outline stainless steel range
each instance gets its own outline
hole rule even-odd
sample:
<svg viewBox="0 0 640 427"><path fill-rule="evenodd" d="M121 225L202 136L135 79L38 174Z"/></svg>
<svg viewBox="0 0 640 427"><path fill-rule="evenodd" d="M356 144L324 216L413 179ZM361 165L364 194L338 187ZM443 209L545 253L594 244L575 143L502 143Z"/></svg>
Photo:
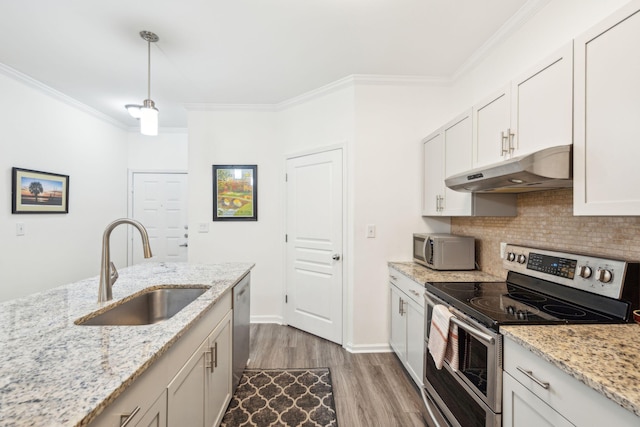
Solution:
<svg viewBox="0 0 640 427"><path fill-rule="evenodd" d="M639 263L511 245L507 245L503 266L509 272L505 282L426 282L424 382L424 398L433 420L438 426L471 427L498 427L502 425L502 336L499 328L504 325L526 325L578 323L622 323L630 321L632 311L640 305ZM458 326L459 348L459 369L455 372L447 363L438 371L427 347L433 309L436 304L443 304L455 315L450 321Z"/></svg>

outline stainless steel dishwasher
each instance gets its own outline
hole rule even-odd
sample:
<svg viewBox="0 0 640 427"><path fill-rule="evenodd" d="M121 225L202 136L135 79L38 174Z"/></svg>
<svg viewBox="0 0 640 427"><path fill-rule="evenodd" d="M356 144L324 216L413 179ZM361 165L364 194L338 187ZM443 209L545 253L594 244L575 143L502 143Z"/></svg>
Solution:
<svg viewBox="0 0 640 427"><path fill-rule="evenodd" d="M238 386L240 379L249 359L250 345L250 272L233 288L233 363L232 367L233 373L233 391Z"/></svg>

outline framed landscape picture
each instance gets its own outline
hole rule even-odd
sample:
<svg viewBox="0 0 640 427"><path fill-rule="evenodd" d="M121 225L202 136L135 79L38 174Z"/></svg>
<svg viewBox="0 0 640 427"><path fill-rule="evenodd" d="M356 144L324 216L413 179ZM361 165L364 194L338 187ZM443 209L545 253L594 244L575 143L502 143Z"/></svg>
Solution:
<svg viewBox="0 0 640 427"><path fill-rule="evenodd" d="M69 176L39 171L16 168L12 168L12 214L28 213L30 214L47 213L68 213L69 187Z"/></svg>
<svg viewBox="0 0 640 427"><path fill-rule="evenodd" d="M213 165L213 221L257 221L257 210L258 206L257 193L257 165Z"/></svg>

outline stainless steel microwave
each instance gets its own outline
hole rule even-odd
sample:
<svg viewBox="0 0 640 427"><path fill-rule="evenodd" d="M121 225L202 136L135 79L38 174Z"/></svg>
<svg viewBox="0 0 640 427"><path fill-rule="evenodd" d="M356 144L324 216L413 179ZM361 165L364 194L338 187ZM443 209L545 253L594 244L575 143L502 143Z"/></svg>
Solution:
<svg viewBox="0 0 640 427"><path fill-rule="evenodd" d="M451 235L453 234L416 234L413 235L413 257L414 261L435 270L471 270L475 269L475 241L474 237Z"/></svg>

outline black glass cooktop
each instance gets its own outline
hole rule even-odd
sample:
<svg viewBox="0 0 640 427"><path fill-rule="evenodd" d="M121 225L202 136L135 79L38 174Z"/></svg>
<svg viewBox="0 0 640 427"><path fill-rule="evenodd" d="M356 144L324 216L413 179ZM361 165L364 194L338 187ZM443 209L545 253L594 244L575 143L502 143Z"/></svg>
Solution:
<svg viewBox="0 0 640 427"><path fill-rule="evenodd" d="M527 288L512 283L508 282L426 282L425 289L462 312L474 318L487 326L497 329L499 325L516 324L590 323L617 323L625 321L613 315L601 312Z"/></svg>

